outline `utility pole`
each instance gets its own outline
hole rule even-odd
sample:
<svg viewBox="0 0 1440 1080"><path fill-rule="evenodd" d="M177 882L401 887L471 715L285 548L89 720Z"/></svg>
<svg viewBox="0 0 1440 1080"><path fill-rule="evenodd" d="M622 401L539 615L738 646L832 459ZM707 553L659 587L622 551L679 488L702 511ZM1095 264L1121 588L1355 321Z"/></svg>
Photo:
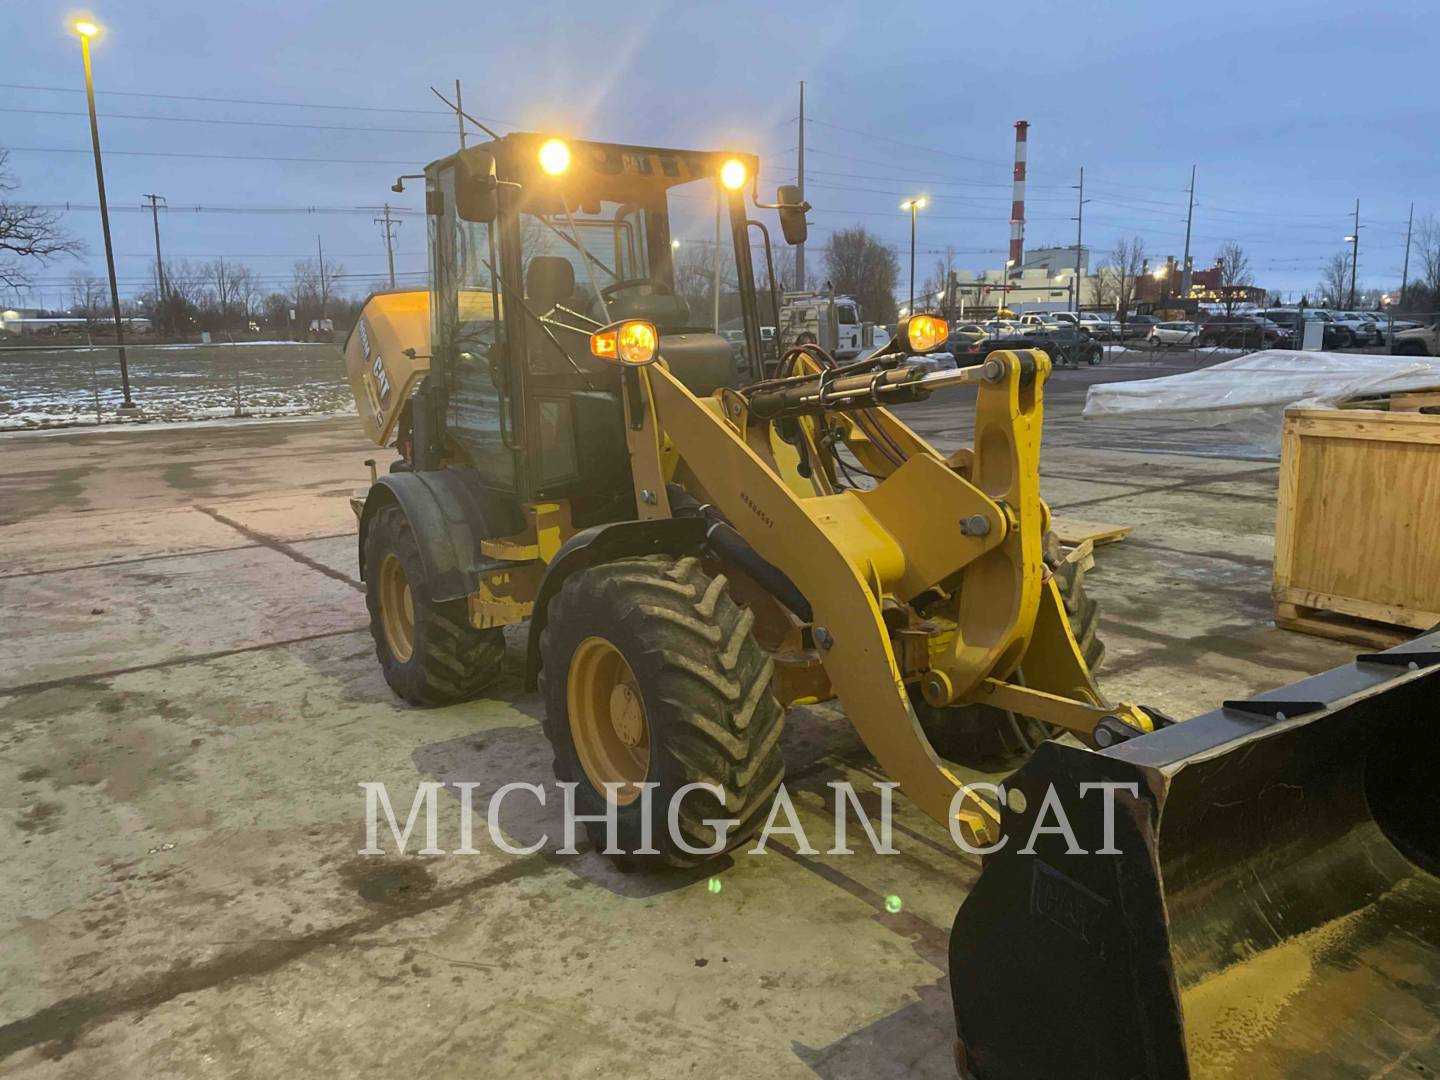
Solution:
<svg viewBox="0 0 1440 1080"><path fill-rule="evenodd" d="M390 289L396 288L393 247L393 228L402 223L391 218L391 210L387 202L384 206L384 217L372 219L373 223L382 224L387 255Z"/></svg>
<svg viewBox="0 0 1440 1080"><path fill-rule="evenodd" d="M319 319L324 320L326 316L328 295L322 244L320 235L317 233L317 248L319 263L319 283L321 307Z"/></svg>
<svg viewBox="0 0 1440 1080"><path fill-rule="evenodd" d="M1188 299L1191 287L1191 280L1192 266L1190 249L1196 173L1196 166L1192 164L1192 174L1189 192L1189 203L1187 211L1187 222L1181 281L1181 300Z"/></svg>
<svg viewBox="0 0 1440 1080"><path fill-rule="evenodd" d="M160 241L160 233L158 225L158 204L166 202L165 197L154 194L146 194L141 197L150 203L154 233L156 269L157 296L160 301L164 299L165 291Z"/></svg>
<svg viewBox="0 0 1440 1080"><path fill-rule="evenodd" d="M1405 302L1405 293L1408 282L1408 263L1410 251L1413 222L1413 201L1410 205L1409 217L1407 221L1407 231L1404 260L1402 271L1402 284L1400 292L1399 302L1402 310Z"/></svg>
<svg viewBox="0 0 1440 1080"><path fill-rule="evenodd" d="M1354 309L1356 300L1356 279L1358 264L1358 245L1360 225L1359 220L1359 200L1357 197L1354 215L1354 232L1350 238L1352 242L1351 277L1348 308Z"/></svg>
<svg viewBox="0 0 1440 1080"><path fill-rule="evenodd" d="M1077 236L1075 266L1075 283L1073 299L1073 310L1078 312L1080 305L1080 286L1082 271L1083 233L1083 207L1086 201L1084 197L1084 170L1082 165L1079 171L1078 197L1077 208Z"/></svg>
<svg viewBox="0 0 1440 1080"><path fill-rule="evenodd" d="M805 84L803 80L799 84L799 110L798 121L799 125L798 144L797 182L801 202L805 202L805 139L804 94ZM806 288L805 246L803 242L796 246L796 267L797 289L803 292Z"/></svg>
<svg viewBox="0 0 1440 1080"><path fill-rule="evenodd" d="M461 84L458 77L455 81L455 109L459 139L460 150L466 149L466 137L464 127L463 103L461 95Z"/></svg>

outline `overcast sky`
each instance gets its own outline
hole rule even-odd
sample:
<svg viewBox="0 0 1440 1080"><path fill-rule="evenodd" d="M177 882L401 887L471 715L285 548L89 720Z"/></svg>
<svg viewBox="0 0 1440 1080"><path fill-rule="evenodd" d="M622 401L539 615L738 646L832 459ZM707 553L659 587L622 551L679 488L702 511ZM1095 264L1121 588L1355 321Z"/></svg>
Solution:
<svg viewBox="0 0 1440 1080"><path fill-rule="evenodd" d="M427 88L463 81L465 108L503 132L520 127L602 139L761 153L766 189L793 177L797 81L807 80L807 167L814 253L830 230L861 222L903 251L909 243L902 196L922 192L933 200L919 221L922 253L955 247L960 268L998 267L1005 257L1014 120L1030 120L1027 247L1074 243L1076 171L1086 168L1085 244L1101 257L1120 236L1140 235L1153 259L1182 254L1190 165L1199 165L1192 256L1206 266L1227 238L1245 245L1260 284L1286 292L1310 290L1348 232L1356 196L1361 200L1361 285L1398 286L1409 203L1418 217L1440 209L1436 74L1440 51L1434 0L1174 4L1151 1L1004 4L908 3L640 2L507 4L398 2L194 4L165 0L116 0L91 12L107 29L93 50L121 291L136 292L153 273L150 216L137 211L146 192L169 199L160 223L166 259L235 258L283 289L294 260L314 255L317 235L359 291L384 275L384 243L370 213L222 213L222 208L420 208L419 189L392 195L392 179L454 149L454 122ZM0 135L28 202L83 204L65 219L91 251L84 263L56 262L38 272L47 304L60 304L75 269L104 270L78 44L65 27L74 8L38 0L0 0ZM399 229L398 271L414 276L424 269L424 222L409 217Z"/></svg>

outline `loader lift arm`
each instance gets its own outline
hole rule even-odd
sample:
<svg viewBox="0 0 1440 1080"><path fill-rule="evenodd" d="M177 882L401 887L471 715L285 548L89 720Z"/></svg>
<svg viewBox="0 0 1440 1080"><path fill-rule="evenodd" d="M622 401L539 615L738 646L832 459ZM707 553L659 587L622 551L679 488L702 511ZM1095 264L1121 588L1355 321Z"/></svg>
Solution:
<svg viewBox="0 0 1440 1080"><path fill-rule="evenodd" d="M955 599L954 632L937 638L920 684L928 703L938 705L987 700L1076 731L1095 745L1150 729L1149 717L1135 707L1108 708L1094 691L1043 565L1040 545L1049 514L1040 498L1038 468L1042 385L1049 368L1044 355L1006 353L981 366L927 379L911 367L893 367L838 380L818 391L817 380L796 379L776 390L723 394L720 407L694 396L662 365L625 373L638 393L627 395L629 441L641 515L666 516L669 510L643 494L658 490L661 476L685 476L715 505L763 558L783 570L814 606L813 630L826 674L865 743L885 770L930 817L947 825L953 820L978 844L996 835L996 808L969 792L935 754L915 715L884 611L887 599L904 605L935 591ZM811 469L814 493L804 498L764 455L774 418L801 415L824 418L849 408L875 409L876 398L963 383L978 386L975 449L963 475L914 437L913 453L871 490L831 490L824 470ZM1045 663L1030 665L1041 677L1021 686L1005 681L1029 655L1038 626L1044 636ZM940 514L916 512L931 506L945 507ZM904 427L886 412L883 422Z"/></svg>

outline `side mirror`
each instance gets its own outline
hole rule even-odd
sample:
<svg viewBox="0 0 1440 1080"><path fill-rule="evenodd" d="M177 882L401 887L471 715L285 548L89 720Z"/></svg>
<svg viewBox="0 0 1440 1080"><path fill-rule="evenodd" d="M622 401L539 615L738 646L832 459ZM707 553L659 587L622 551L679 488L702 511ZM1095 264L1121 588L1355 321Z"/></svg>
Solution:
<svg viewBox="0 0 1440 1080"><path fill-rule="evenodd" d="M799 187L795 185L781 185L777 192L777 210L786 242L792 246L804 243L809 233L805 215L811 206L802 200Z"/></svg>
<svg viewBox="0 0 1440 1080"><path fill-rule="evenodd" d="M482 149L477 148L460 151L456 156L455 175L455 192L456 212L462 220L478 223L491 223L498 214L498 186L493 155Z"/></svg>

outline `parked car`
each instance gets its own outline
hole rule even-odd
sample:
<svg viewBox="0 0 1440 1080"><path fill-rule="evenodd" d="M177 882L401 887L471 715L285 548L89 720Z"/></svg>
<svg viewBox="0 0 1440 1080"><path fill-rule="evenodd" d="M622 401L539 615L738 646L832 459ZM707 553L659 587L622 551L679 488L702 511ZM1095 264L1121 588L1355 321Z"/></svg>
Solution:
<svg viewBox="0 0 1440 1080"><path fill-rule="evenodd" d="M1354 337L1350 331L1329 318L1328 313L1313 309L1304 309L1304 320L1318 320L1323 324L1322 349L1343 348L1353 343ZM1303 343L1303 332L1300 308L1273 308L1260 311L1258 315L1288 331L1293 345L1298 349Z"/></svg>
<svg viewBox="0 0 1440 1080"><path fill-rule="evenodd" d="M1147 336L1151 327L1159 324L1163 320L1151 315L1126 315L1122 319L1118 336L1121 340Z"/></svg>
<svg viewBox="0 0 1440 1080"><path fill-rule="evenodd" d="M991 319L979 324L984 331L992 336L1014 336L1027 332L1031 327L1024 326L1016 320L1002 319Z"/></svg>
<svg viewBox="0 0 1440 1080"><path fill-rule="evenodd" d="M1086 313L1094 314L1095 322L1091 329L1092 335L1102 341L1117 341L1121 339L1121 327L1114 314Z"/></svg>
<svg viewBox="0 0 1440 1080"><path fill-rule="evenodd" d="M1390 350L1393 354L1406 355L1440 356L1440 322L1427 326L1420 326L1396 331L1391 341Z"/></svg>
<svg viewBox="0 0 1440 1080"><path fill-rule="evenodd" d="M1289 330L1266 318L1258 316L1234 316L1209 320L1200 327L1196 343L1205 346L1217 346L1233 348L1283 348L1289 346L1292 339Z"/></svg>
<svg viewBox="0 0 1440 1080"><path fill-rule="evenodd" d="M1372 320L1368 320L1358 312L1329 312L1334 322L1350 331L1356 344L1367 345L1378 343L1380 337L1378 329Z"/></svg>
<svg viewBox="0 0 1440 1080"><path fill-rule="evenodd" d="M1062 325L1044 327L1033 324L998 334L987 332L985 324L962 324L952 330L945 349L962 366L979 363L992 352L1007 349L1038 349L1046 353L1055 367L1075 367L1082 363L1097 366L1103 361L1103 347L1089 334L1072 326Z"/></svg>
<svg viewBox="0 0 1440 1080"><path fill-rule="evenodd" d="M1052 324L1053 321L1047 312L1028 312L1022 314L1017 321L1023 326L1042 326Z"/></svg>
<svg viewBox="0 0 1440 1080"><path fill-rule="evenodd" d="M1176 321L1159 323L1150 327L1145 339L1152 347L1180 346L1194 344L1200 327L1194 322Z"/></svg>

